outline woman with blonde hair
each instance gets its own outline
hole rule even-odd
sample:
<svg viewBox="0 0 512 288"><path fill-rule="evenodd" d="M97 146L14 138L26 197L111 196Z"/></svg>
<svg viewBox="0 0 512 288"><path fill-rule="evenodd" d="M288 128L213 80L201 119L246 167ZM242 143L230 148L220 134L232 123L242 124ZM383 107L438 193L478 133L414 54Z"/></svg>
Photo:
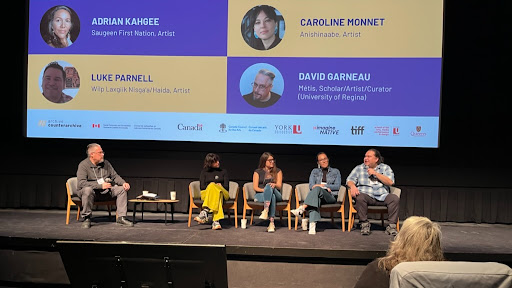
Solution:
<svg viewBox="0 0 512 288"><path fill-rule="evenodd" d="M416 216L411 216L405 220L401 228L394 241L390 243L386 256L376 259L366 266L354 288L365 287L389 287L390 272L396 265L402 262L419 261L443 261L444 257L441 245L441 238L442 234L439 225L426 217Z"/></svg>

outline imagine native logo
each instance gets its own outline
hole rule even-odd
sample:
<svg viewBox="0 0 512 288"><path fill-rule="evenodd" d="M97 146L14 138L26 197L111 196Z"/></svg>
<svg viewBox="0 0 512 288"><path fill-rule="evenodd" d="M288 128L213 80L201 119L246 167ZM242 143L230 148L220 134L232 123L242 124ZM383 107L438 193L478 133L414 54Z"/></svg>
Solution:
<svg viewBox="0 0 512 288"><path fill-rule="evenodd" d="M339 129L336 129L336 127L330 126L320 126L318 125L313 127L313 130L315 130L319 131L319 134L326 135L339 135Z"/></svg>

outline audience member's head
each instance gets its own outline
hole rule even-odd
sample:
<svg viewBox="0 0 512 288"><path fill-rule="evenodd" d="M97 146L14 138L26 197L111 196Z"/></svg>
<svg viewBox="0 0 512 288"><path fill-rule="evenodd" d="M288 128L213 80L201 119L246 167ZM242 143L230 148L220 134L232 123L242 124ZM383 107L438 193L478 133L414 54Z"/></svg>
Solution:
<svg viewBox="0 0 512 288"><path fill-rule="evenodd" d="M385 256L380 259L378 264L379 268L386 270L389 273L398 263L409 261L443 261L444 257L441 245L441 239L442 235L440 227L437 223L433 223L428 217L412 216L405 220L398 233L394 241L392 241Z"/></svg>

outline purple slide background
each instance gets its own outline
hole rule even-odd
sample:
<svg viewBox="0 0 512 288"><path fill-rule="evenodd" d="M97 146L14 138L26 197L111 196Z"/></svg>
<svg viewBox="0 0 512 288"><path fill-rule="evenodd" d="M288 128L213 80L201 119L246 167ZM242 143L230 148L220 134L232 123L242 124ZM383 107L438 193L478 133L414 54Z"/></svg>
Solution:
<svg viewBox="0 0 512 288"><path fill-rule="evenodd" d="M227 113L265 114L306 115L361 115L384 116L439 116L441 81L441 58L250 58L242 57L238 58L228 58L227 99ZM271 107L263 108L256 108L248 104L242 97L240 89L240 78L247 68L256 63L267 63L277 68L283 76L285 85L281 99ZM312 85L317 87L321 85L336 86L379 86L393 87L390 93L366 92L368 101L327 101L297 100L300 85ZM371 73L371 81L331 81L327 80L327 73ZM326 80L320 81L299 81L299 75L301 73L325 73ZM320 92L301 92L308 94L326 94L335 95L339 93L350 95L360 95L365 93L357 92Z"/></svg>
<svg viewBox="0 0 512 288"><path fill-rule="evenodd" d="M184 56L227 56L227 0L214 1L206 0L168 1L164 0L148 1L129 0L117 1L100 1L96 0L80 1L30 1L28 54L80 54L123 55L161 55ZM40 31L40 25L41 19L45 12L56 5L66 5L75 11L78 15L81 27L78 38L71 46L64 48L52 48L43 41ZM159 26L104 26L92 25L92 18L105 18L103 17L159 18ZM141 36L92 36L91 30L117 30L119 29L156 31L175 31L175 37L157 36L153 37Z"/></svg>

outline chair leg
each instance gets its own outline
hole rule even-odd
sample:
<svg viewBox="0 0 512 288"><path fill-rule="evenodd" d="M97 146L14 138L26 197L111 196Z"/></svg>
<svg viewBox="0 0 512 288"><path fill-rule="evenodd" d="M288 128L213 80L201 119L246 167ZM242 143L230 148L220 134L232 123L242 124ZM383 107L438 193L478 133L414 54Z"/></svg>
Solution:
<svg viewBox="0 0 512 288"><path fill-rule="evenodd" d="M382 227L386 227L384 225L384 220L383 215L385 214L381 213L381 223Z"/></svg>
<svg viewBox="0 0 512 288"><path fill-rule="evenodd" d="M235 228L238 228L238 218L237 211L237 207L235 206L234 208Z"/></svg>
<svg viewBox="0 0 512 288"><path fill-rule="evenodd" d="M295 230L297 230L298 224L298 218L300 217L295 216Z"/></svg>
<svg viewBox="0 0 512 288"><path fill-rule="evenodd" d="M345 218L344 211L341 212L342 227L342 231L345 232Z"/></svg>
<svg viewBox="0 0 512 288"><path fill-rule="evenodd" d="M70 213L70 205L68 202L67 208L66 221L66 225L70 224L69 223Z"/></svg>
<svg viewBox="0 0 512 288"><path fill-rule="evenodd" d="M254 213L254 209L252 209L251 212L251 216L250 225L254 224L253 223Z"/></svg>
<svg viewBox="0 0 512 288"><path fill-rule="evenodd" d="M289 207L287 212L288 214L288 229L291 230L291 212Z"/></svg>
<svg viewBox="0 0 512 288"><path fill-rule="evenodd" d="M188 222L188 227L192 226L191 225L192 210L192 207L189 207L189 211Z"/></svg>
<svg viewBox="0 0 512 288"><path fill-rule="evenodd" d="M80 210L81 209L79 205L77 205L78 209L77 210L77 222L79 220Z"/></svg>
<svg viewBox="0 0 512 288"><path fill-rule="evenodd" d="M111 205L107 205L109 214L109 220L111 220Z"/></svg>
<svg viewBox="0 0 512 288"><path fill-rule="evenodd" d="M334 224L334 217L333 212L330 212L331 218L331 222L333 226Z"/></svg>

